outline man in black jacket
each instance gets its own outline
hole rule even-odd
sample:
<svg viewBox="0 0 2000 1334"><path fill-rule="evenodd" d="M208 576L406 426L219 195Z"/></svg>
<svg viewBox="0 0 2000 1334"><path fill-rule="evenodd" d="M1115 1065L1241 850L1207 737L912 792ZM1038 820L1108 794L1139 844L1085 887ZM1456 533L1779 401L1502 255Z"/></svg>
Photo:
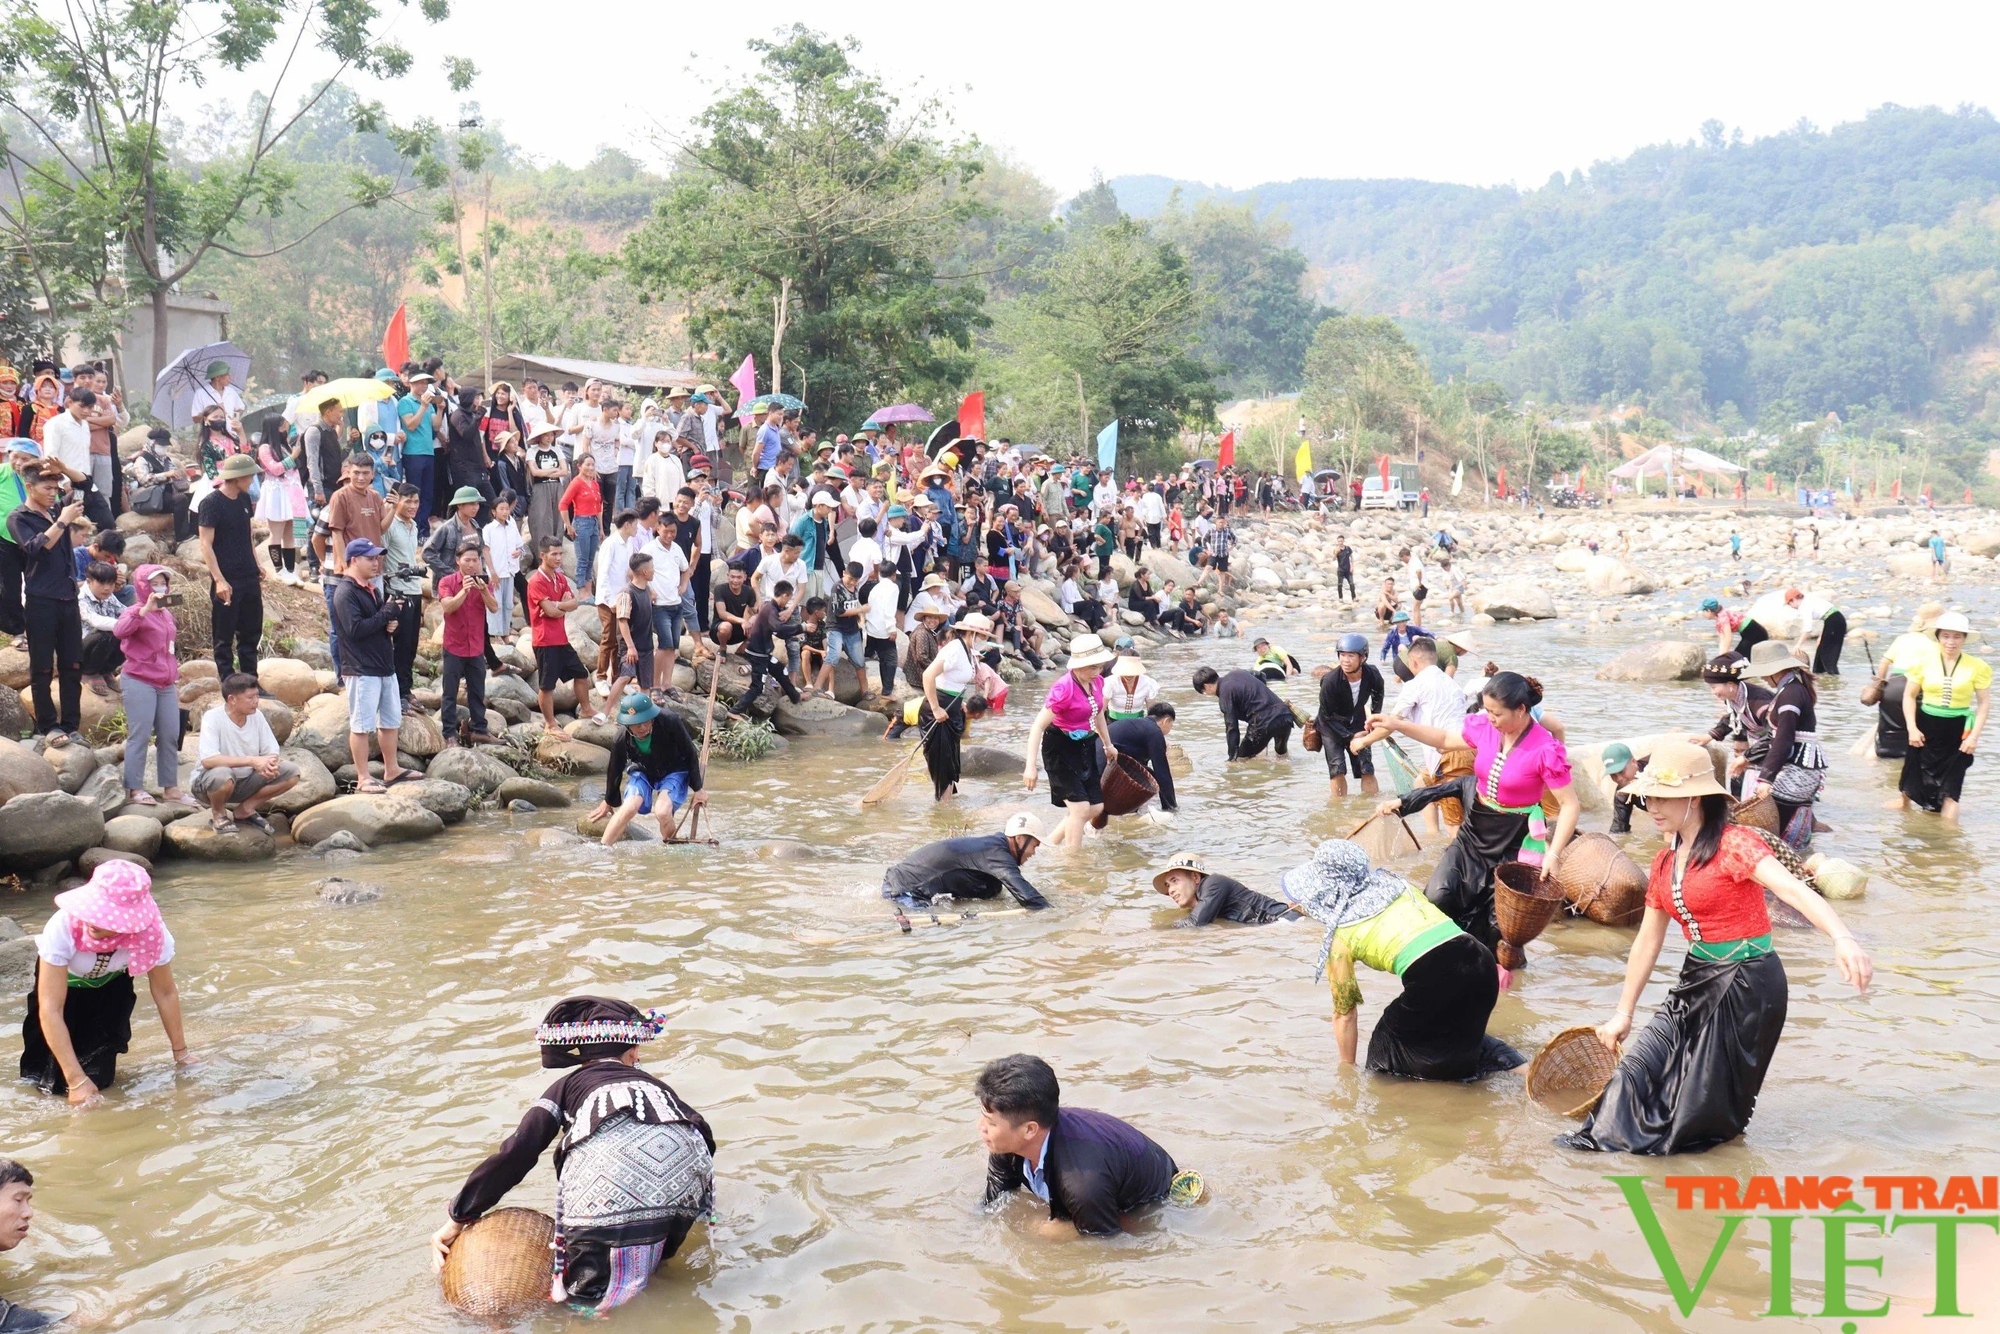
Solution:
<svg viewBox="0 0 2000 1334"><path fill-rule="evenodd" d="M345 682L349 719L349 745L356 771L357 794L381 794L388 786L419 774L398 767L396 743L402 718L400 697L395 669L393 636L401 609L397 603L384 601L373 585L381 573L385 548L359 537L345 547L345 579L334 591L333 612L338 634L339 670ZM375 732L383 761L380 781L369 774L369 732Z"/></svg>
<svg viewBox="0 0 2000 1334"><path fill-rule="evenodd" d="M1368 643L1362 635L1351 633L1342 636L1338 644L1337 666L1321 677L1317 723L1330 776L1331 796L1346 797L1349 771L1359 780L1361 793L1372 794L1379 790L1370 748L1353 753L1348 746L1354 737L1366 731L1366 718L1381 711L1386 684L1379 670L1368 661Z"/></svg>
<svg viewBox="0 0 2000 1334"><path fill-rule="evenodd" d="M683 721L674 712L661 710L647 695L630 693L617 706L617 728L607 766L606 797L592 813L592 819L610 818L601 840L604 847L616 846L636 816L654 813L663 841L678 841L678 811L707 804L707 798L697 748ZM609 805L612 792L619 793L620 804L615 810Z"/></svg>
<svg viewBox="0 0 2000 1334"><path fill-rule="evenodd" d="M1139 759L1147 765L1156 782L1161 809L1170 813L1178 808L1167 751L1167 737L1175 724L1177 710L1169 701L1156 700L1149 706L1145 716L1114 721L1110 728L1112 743L1118 753Z"/></svg>
<svg viewBox="0 0 2000 1334"><path fill-rule="evenodd" d="M1048 907L1047 901L1019 869L1036 852L1044 838L1040 823L1028 814L1011 816L1002 833L949 839L927 844L888 869L883 878L882 896L909 906L927 903L936 897L995 899L1003 888L1023 907L1032 910Z"/></svg>
<svg viewBox="0 0 2000 1334"><path fill-rule="evenodd" d="M1217 697L1226 731L1228 762L1255 758L1270 744L1276 756L1287 756L1289 737L1295 723L1290 705L1276 695L1265 681L1250 671L1239 669L1220 676L1213 668L1204 665L1194 670L1192 684L1198 693Z"/></svg>
<svg viewBox="0 0 2000 1334"><path fill-rule="evenodd" d="M988 1063L976 1081L975 1092L981 1105L977 1131L990 1154L984 1200L989 1205L1017 1189L1026 1188L1049 1205L1049 1221L1042 1226L1043 1235L1116 1235L1124 1217L1168 1198L1180 1174L1169 1153L1121 1119L1093 1110L1060 1107L1060 1086L1052 1069L1038 1057L1014 1054Z"/></svg>

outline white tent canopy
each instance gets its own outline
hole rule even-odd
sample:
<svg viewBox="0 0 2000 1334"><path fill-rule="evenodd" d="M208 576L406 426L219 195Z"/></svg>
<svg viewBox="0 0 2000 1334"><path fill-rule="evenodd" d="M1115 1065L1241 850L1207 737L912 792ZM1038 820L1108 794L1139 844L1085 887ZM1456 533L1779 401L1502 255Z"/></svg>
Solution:
<svg viewBox="0 0 2000 1334"><path fill-rule="evenodd" d="M1645 476L1662 477L1691 473L1736 474L1746 472L1744 468L1703 450L1689 446L1660 445L1612 470L1613 476L1629 479Z"/></svg>
<svg viewBox="0 0 2000 1334"><path fill-rule="evenodd" d="M510 353L494 357L494 371L497 378L512 378L516 384L524 377L584 380L594 378L627 388L692 388L711 379L713 372L704 374L690 369L643 366L517 353ZM477 383L479 376L476 370L458 377L463 382Z"/></svg>

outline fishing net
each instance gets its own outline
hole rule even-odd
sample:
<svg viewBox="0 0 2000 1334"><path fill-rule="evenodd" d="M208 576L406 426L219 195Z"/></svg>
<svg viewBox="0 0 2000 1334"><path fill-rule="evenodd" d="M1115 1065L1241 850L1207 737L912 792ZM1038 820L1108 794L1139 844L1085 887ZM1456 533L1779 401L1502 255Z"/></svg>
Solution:
<svg viewBox="0 0 2000 1334"><path fill-rule="evenodd" d="M1378 754L1382 757L1398 795L1406 795L1414 788L1422 785L1422 776L1406 753L1394 745L1384 743L1378 749Z"/></svg>
<svg viewBox="0 0 2000 1334"><path fill-rule="evenodd" d="M1380 865L1421 850L1421 846L1406 821L1394 815L1375 815L1347 836L1363 849L1372 863Z"/></svg>

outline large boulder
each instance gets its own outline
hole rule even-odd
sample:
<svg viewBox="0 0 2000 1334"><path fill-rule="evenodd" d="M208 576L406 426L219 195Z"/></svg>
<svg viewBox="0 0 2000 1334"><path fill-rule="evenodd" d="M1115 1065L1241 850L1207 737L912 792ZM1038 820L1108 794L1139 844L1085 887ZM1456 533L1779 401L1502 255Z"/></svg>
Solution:
<svg viewBox="0 0 2000 1334"><path fill-rule="evenodd" d="M1063 612L1058 601L1036 585L1023 582L1021 589L1021 604L1032 620L1039 625L1058 630L1066 630L1071 618Z"/></svg>
<svg viewBox="0 0 2000 1334"><path fill-rule="evenodd" d="M1989 529L1960 537L1959 546L1970 554L1986 557L2000 555L2000 530Z"/></svg>
<svg viewBox="0 0 2000 1334"><path fill-rule="evenodd" d="M1553 619L1557 614L1553 599L1546 589L1531 578L1505 580L1472 594L1469 604L1474 612L1490 615L1497 621L1525 619Z"/></svg>
<svg viewBox="0 0 2000 1334"><path fill-rule="evenodd" d="M29 657L24 647L18 644L0 649L0 684L16 692L29 686L31 679L31 669Z"/></svg>
<svg viewBox="0 0 2000 1334"><path fill-rule="evenodd" d="M51 748L44 752L44 758L56 767L59 789L74 796L83 785L100 767L97 755L88 747L70 745Z"/></svg>
<svg viewBox="0 0 2000 1334"><path fill-rule="evenodd" d="M537 762L561 773L576 774L603 774L608 768L610 754L607 748L570 738L560 732L542 733L535 746L534 756Z"/></svg>
<svg viewBox="0 0 2000 1334"><path fill-rule="evenodd" d="M264 699L259 702L259 709L265 718L273 733L275 740L282 746L287 743L296 724L296 716L292 707L281 700L273 699Z"/></svg>
<svg viewBox="0 0 2000 1334"><path fill-rule="evenodd" d="M1698 679L1705 660L1703 645L1683 640L1661 640L1635 646L1614 657L1596 672L1597 679L1607 681L1660 682Z"/></svg>
<svg viewBox="0 0 2000 1334"><path fill-rule="evenodd" d="M445 740L441 726L435 717L417 713L405 708L396 741L398 754L428 761L445 749ZM371 755L379 758L379 737L371 748Z"/></svg>
<svg viewBox="0 0 2000 1334"><path fill-rule="evenodd" d="M213 862L249 862L269 859L277 854L277 841L248 823L239 823L234 833L220 834L212 827L210 815L198 813L173 822L163 827L162 854L190 860Z"/></svg>
<svg viewBox="0 0 2000 1334"><path fill-rule="evenodd" d="M513 702L531 710L539 709L537 693L533 684L523 677L495 674L489 676L486 683L486 696L489 707L502 700Z"/></svg>
<svg viewBox="0 0 2000 1334"><path fill-rule="evenodd" d="M344 830L370 848L387 843L423 840L443 832L444 822L439 815L400 795L404 784L384 795L353 794L333 798L302 813L293 821L293 839L301 846L314 846Z"/></svg>
<svg viewBox="0 0 2000 1334"><path fill-rule="evenodd" d="M450 747L438 755L426 769L428 779L440 780L465 787L472 793L484 794L496 791L514 775L513 771L496 758L469 747Z"/></svg>
<svg viewBox="0 0 2000 1334"><path fill-rule="evenodd" d="M0 804L22 794L53 792L59 790L60 780L57 769L41 756L11 738L0 738Z"/></svg>
<svg viewBox="0 0 2000 1334"><path fill-rule="evenodd" d="M1556 570L1567 573L1583 573L1593 558L1592 554L1586 547L1569 547L1557 552L1553 562Z"/></svg>
<svg viewBox="0 0 2000 1334"><path fill-rule="evenodd" d="M1928 578L1931 573L1932 562L1929 550L1909 548L1898 548L1888 553L1886 563L1889 574L1906 578Z"/></svg>
<svg viewBox="0 0 2000 1334"><path fill-rule="evenodd" d="M121 766L106 764L99 766L76 791L75 795L96 805L109 818L118 812L127 804L128 795L124 786ZM149 769L153 759L149 754Z"/></svg>
<svg viewBox="0 0 2000 1334"><path fill-rule="evenodd" d="M15 796L0 807L0 871L33 871L73 860L86 849L103 843L106 819L97 805L59 791L44 791Z"/></svg>
<svg viewBox="0 0 2000 1334"><path fill-rule="evenodd" d="M295 658L275 657L260 660L258 667L258 680L262 690L293 708L300 708L321 693L314 666Z"/></svg>
<svg viewBox="0 0 2000 1334"><path fill-rule="evenodd" d="M968 777L994 779L1019 778L1024 766L1024 759L1015 753L996 747L975 744L963 747L961 754L961 772Z"/></svg>
<svg viewBox="0 0 2000 1334"><path fill-rule="evenodd" d="M1250 571L1249 582L1254 589L1276 592L1284 588L1284 579L1270 566L1257 566Z"/></svg>
<svg viewBox="0 0 2000 1334"><path fill-rule="evenodd" d="M85 689L81 696L79 714L80 730L90 745L106 744L112 740L114 718L122 728L123 721L122 702L116 695L107 697ZM18 702L25 715L32 720L32 692L24 688L19 692Z"/></svg>
<svg viewBox="0 0 2000 1334"><path fill-rule="evenodd" d="M774 728L781 736L812 737L858 737L876 734L880 729L880 715L851 707L822 695L794 703L787 699L778 704L773 715Z"/></svg>
<svg viewBox="0 0 2000 1334"><path fill-rule="evenodd" d="M427 776L423 779L398 785L394 791L438 816L446 824L456 824L464 820L472 805L472 791L464 785Z"/></svg>
<svg viewBox="0 0 2000 1334"><path fill-rule="evenodd" d="M1583 571L1588 590L1593 596L1606 597L1636 596L1653 593L1659 589L1658 581L1642 568L1615 557L1601 555L1590 558Z"/></svg>
<svg viewBox="0 0 2000 1334"><path fill-rule="evenodd" d="M14 739L28 734L33 730L31 710L23 703L22 698L14 689L0 689L0 739Z"/></svg>
<svg viewBox="0 0 2000 1334"><path fill-rule="evenodd" d="M281 758L295 765L299 771L298 782L289 790L265 804L264 810L289 816L295 816L338 795L338 787L332 771L314 752L298 747L292 747L281 751Z"/></svg>
<svg viewBox="0 0 2000 1334"><path fill-rule="evenodd" d="M495 799L505 805L518 800L525 801L540 809L564 808L572 804L568 795L557 785L541 780L511 775L499 784Z"/></svg>
<svg viewBox="0 0 2000 1334"><path fill-rule="evenodd" d="M1197 585L1205 573L1173 554L1164 550L1145 547L1142 551L1141 564L1154 575L1154 588L1161 588L1166 580L1173 580L1179 589Z"/></svg>
<svg viewBox="0 0 2000 1334"><path fill-rule="evenodd" d="M157 853L163 837L161 824L153 820L137 816L118 816L106 821L102 846L115 851L131 853L150 858Z"/></svg>
<svg viewBox="0 0 2000 1334"><path fill-rule="evenodd" d="M581 741L609 750L616 738L617 728L614 723L581 718L574 720L562 728L562 733L572 739Z"/></svg>

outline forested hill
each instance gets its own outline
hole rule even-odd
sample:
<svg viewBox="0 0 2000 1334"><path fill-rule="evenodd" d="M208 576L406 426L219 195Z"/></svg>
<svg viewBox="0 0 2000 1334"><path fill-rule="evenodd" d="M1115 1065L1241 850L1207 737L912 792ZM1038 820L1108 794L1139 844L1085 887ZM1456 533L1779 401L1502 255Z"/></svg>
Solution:
<svg viewBox="0 0 2000 1334"><path fill-rule="evenodd" d="M1915 412L1969 424L1985 415L1984 346L1992 336L2000 279L2000 125L1988 111L1885 108L1825 132L1805 125L1748 142L1710 121L1693 142L1656 145L1524 191L1408 181L1297 181L1231 193L1154 176L1109 181L1128 213L1150 215L1178 188L1186 199L1217 196L1281 216L1322 283L1321 298L1357 312L1396 314L1432 359L1434 373L1496 378L1512 390L1575 403L1644 394L1663 415L1720 420Z"/></svg>

